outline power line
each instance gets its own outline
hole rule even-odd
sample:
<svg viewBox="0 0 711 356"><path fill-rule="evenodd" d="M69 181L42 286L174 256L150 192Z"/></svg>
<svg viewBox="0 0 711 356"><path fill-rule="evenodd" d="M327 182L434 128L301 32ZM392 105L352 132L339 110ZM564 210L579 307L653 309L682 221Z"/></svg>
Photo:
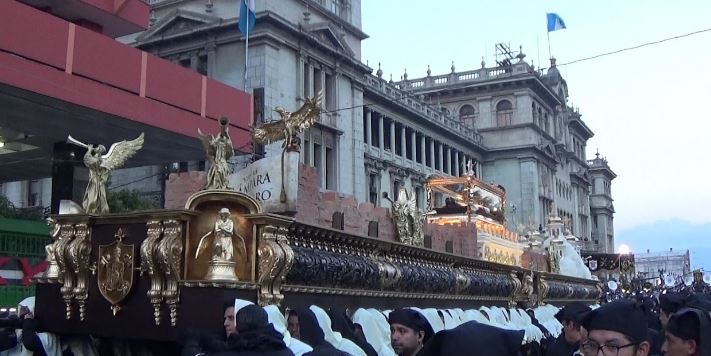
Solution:
<svg viewBox="0 0 711 356"><path fill-rule="evenodd" d="M563 66L577 63L594 59L619 53L633 50L674 40L683 38L711 31L711 28L708 28L683 34L654 41L648 42L633 46L620 49L591 56L578 59L568 62L560 64L557 64L557 66Z"/></svg>

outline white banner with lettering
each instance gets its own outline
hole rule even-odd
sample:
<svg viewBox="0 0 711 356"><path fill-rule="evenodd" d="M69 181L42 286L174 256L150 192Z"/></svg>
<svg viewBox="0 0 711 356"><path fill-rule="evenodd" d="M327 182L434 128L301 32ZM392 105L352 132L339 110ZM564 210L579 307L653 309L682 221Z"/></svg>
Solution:
<svg viewBox="0 0 711 356"><path fill-rule="evenodd" d="M295 211L297 198L298 184L299 152L288 152L284 154L284 171L283 178L281 173L282 163L282 155L280 154L264 158L254 162L243 169L229 176L230 185L235 190L248 195L256 199L262 207L263 212L282 212ZM283 186L286 202L281 202L282 190L282 177L284 182Z"/></svg>

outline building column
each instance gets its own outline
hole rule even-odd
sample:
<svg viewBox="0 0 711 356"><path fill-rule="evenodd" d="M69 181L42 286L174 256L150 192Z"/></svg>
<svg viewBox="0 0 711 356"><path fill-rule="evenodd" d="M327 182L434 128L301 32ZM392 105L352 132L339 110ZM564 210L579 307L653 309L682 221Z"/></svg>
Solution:
<svg viewBox="0 0 711 356"><path fill-rule="evenodd" d="M430 143L429 147L430 153L431 163L431 167L434 171L436 168L436 163L434 158L435 152L435 148L434 139L430 139Z"/></svg>
<svg viewBox="0 0 711 356"><path fill-rule="evenodd" d="M401 125L401 133L400 131L401 137L401 157L405 160L407 156L407 151L406 132L406 127L403 125Z"/></svg>
<svg viewBox="0 0 711 356"><path fill-rule="evenodd" d="M426 167L426 149L427 151L426 143L426 139L424 134L422 134L420 138L421 146L420 144L421 164L424 166L422 167Z"/></svg>
<svg viewBox="0 0 711 356"><path fill-rule="evenodd" d="M378 114L378 126L379 130L378 134L379 134L378 140L379 144L379 149L382 151L384 148L384 118L382 114Z"/></svg>
<svg viewBox="0 0 711 356"><path fill-rule="evenodd" d="M416 131L413 129L411 133L411 142L412 162L415 163L416 163L416 139Z"/></svg>
<svg viewBox="0 0 711 356"><path fill-rule="evenodd" d="M447 174L452 175L453 172L452 167L451 151L451 147L447 146L446 153L446 164Z"/></svg>
<svg viewBox="0 0 711 356"><path fill-rule="evenodd" d="M457 177L461 176L460 175L460 162L459 157L460 153L459 151L455 151L455 156L454 171L454 175Z"/></svg>
<svg viewBox="0 0 711 356"><path fill-rule="evenodd" d="M366 118L365 116L366 124L366 144L368 145L372 145L372 112L369 108L365 108L365 112Z"/></svg>
<svg viewBox="0 0 711 356"><path fill-rule="evenodd" d="M65 142L58 142L53 145L52 181L51 204L50 209L52 214L58 214L61 200L70 200L82 204L84 188L88 181L76 179L79 176L84 176L86 180L89 174L77 174L86 169L83 164L84 149Z"/></svg>
<svg viewBox="0 0 711 356"><path fill-rule="evenodd" d="M439 171L444 172L444 162L443 145L441 142L438 146L439 167Z"/></svg>
<svg viewBox="0 0 711 356"><path fill-rule="evenodd" d="M395 127L395 121L391 119L390 122L390 134L389 136L391 153L392 153L394 157L395 154L395 134L396 136Z"/></svg>

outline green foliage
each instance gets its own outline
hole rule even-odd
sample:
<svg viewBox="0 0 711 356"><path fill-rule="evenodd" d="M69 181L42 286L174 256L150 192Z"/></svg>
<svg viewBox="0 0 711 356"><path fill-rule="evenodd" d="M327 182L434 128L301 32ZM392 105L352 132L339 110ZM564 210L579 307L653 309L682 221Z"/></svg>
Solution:
<svg viewBox="0 0 711 356"><path fill-rule="evenodd" d="M46 216L46 211L42 208L19 208L15 207L13 203L4 195L0 195L0 217L28 220L38 221L42 221Z"/></svg>
<svg viewBox="0 0 711 356"><path fill-rule="evenodd" d="M143 196L139 190L121 190L119 191L107 191L107 202L109 206L109 211L112 213L118 213L135 211L157 209L158 207L154 201Z"/></svg>

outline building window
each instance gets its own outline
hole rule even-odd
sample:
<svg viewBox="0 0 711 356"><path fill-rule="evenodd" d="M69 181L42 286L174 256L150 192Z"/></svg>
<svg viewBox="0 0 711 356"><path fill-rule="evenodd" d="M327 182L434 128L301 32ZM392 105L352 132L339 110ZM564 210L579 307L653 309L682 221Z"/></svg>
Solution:
<svg viewBox="0 0 711 356"><path fill-rule="evenodd" d="M28 188L28 202L27 206L32 207L41 205L40 192L40 184L38 180L30 180Z"/></svg>
<svg viewBox="0 0 711 356"><path fill-rule="evenodd" d="M453 253L453 241L449 240L451 241L446 241L445 246L445 252L449 253Z"/></svg>
<svg viewBox="0 0 711 356"><path fill-rule="evenodd" d="M421 187L416 187L415 190L415 194L416 204L418 208L424 210L424 195L423 188Z"/></svg>
<svg viewBox="0 0 711 356"><path fill-rule="evenodd" d="M464 124L468 126L474 126L474 122L477 115L475 108L471 105L467 104L461 107L459 111L459 118L462 124Z"/></svg>
<svg viewBox="0 0 711 356"><path fill-rule="evenodd" d="M330 74L325 74L325 93L324 91L325 108L330 111L337 109L336 94L336 90L337 86L336 77Z"/></svg>
<svg viewBox="0 0 711 356"><path fill-rule="evenodd" d="M336 160L335 149L330 147L326 147L325 152L325 160L326 164L325 171L325 181L326 185L325 188L329 190L337 190L337 182L336 178L337 172L337 164Z"/></svg>
<svg viewBox="0 0 711 356"><path fill-rule="evenodd" d="M373 237L377 238L379 234L379 230L378 223L377 221L370 221L368 224L368 229L367 234L369 237Z"/></svg>
<svg viewBox="0 0 711 356"><path fill-rule="evenodd" d="M378 176L375 174L370 174L369 177L369 200L367 200L375 206L378 206L378 199L379 181Z"/></svg>
<svg viewBox="0 0 711 356"><path fill-rule="evenodd" d="M424 247L427 248L432 248L432 236L430 235L425 235L424 238Z"/></svg>
<svg viewBox="0 0 711 356"><path fill-rule="evenodd" d="M208 76L208 59L207 55L201 55L197 57L197 64L196 71L202 75Z"/></svg>
<svg viewBox="0 0 711 356"><path fill-rule="evenodd" d="M311 75L310 66L308 63L304 63L303 70L303 94L306 98L307 97L311 96L311 85L312 79Z"/></svg>
<svg viewBox="0 0 711 356"><path fill-rule="evenodd" d="M397 199L401 186L401 182L398 180L394 180L393 183L392 199L395 200Z"/></svg>
<svg viewBox="0 0 711 356"><path fill-rule="evenodd" d="M314 143L313 147L313 167L315 167L319 177L319 186L324 188L324 177L322 177L323 160L322 159L322 145L319 143Z"/></svg>
<svg viewBox="0 0 711 356"><path fill-rule="evenodd" d="M506 100L503 100L496 104L496 108L497 126L508 126L512 124L513 109L510 101Z"/></svg>
<svg viewBox="0 0 711 356"><path fill-rule="evenodd" d="M333 229L344 230L344 213L342 212L334 212L332 216L332 227Z"/></svg>

